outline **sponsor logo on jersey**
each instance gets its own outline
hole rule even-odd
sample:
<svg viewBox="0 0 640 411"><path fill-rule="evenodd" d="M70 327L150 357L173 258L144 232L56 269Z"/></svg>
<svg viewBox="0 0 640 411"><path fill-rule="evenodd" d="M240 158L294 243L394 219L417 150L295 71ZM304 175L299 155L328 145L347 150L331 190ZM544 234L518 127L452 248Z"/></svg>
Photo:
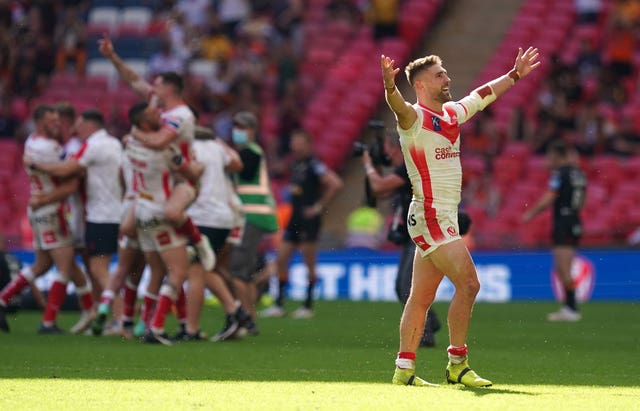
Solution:
<svg viewBox="0 0 640 411"><path fill-rule="evenodd" d="M440 123L440 118L439 118L435 116L431 116L431 118L434 132L435 131L441 131L442 129Z"/></svg>
<svg viewBox="0 0 640 411"><path fill-rule="evenodd" d="M448 234L451 236L457 236L458 234L457 230L453 226L449 226L447 229Z"/></svg>

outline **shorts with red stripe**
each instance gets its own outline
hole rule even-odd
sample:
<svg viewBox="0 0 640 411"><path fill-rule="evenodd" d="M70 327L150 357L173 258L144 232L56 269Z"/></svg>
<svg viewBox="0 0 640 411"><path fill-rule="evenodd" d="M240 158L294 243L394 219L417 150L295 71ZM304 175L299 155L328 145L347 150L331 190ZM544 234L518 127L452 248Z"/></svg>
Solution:
<svg viewBox="0 0 640 411"><path fill-rule="evenodd" d="M33 248L36 250L48 250L60 248L73 245L74 241L73 236L67 222L63 204L61 203L43 207L35 211L28 210L28 216L33 234Z"/></svg>
<svg viewBox="0 0 640 411"><path fill-rule="evenodd" d="M460 239L458 225L457 210L452 210L440 211L432 208L424 209L424 202L412 201L409 208L407 219L407 225L409 234L415 244L421 257L425 258L440 246L454 241Z"/></svg>

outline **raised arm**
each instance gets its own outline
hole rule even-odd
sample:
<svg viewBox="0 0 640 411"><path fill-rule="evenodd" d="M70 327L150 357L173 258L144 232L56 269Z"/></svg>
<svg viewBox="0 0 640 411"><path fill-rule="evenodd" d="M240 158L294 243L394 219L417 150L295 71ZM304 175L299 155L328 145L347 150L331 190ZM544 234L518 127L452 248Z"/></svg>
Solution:
<svg viewBox="0 0 640 411"><path fill-rule="evenodd" d="M72 157L64 161L47 163L35 163L31 157L25 156L23 159L25 165L32 168L46 173L56 177L67 177L72 175L81 173L84 169L76 159Z"/></svg>
<svg viewBox="0 0 640 411"><path fill-rule="evenodd" d="M122 60L115 51L110 37L106 34L104 34L102 39L98 40L99 50L103 56L111 61L111 62L117 70L121 78L135 91L140 94L143 98L147 98L152 91L152 86Z"/></svg>
<svg viewBox="0 0 640 411"><path fill-rule="evenodd" d="M492 88L495 95L499 97L503 94L520 79L525 77L541 64L539 60L538 62L539 53L537 48L530 47L525 51L521 48L518 49L518 54L515 60L513 68L508 73L489 82L488 85Z"/></svg>
<svg viewBox="0 0 640 411"><path fill-rule="evenodd" d="M406 102L395 84L395 77L400 70L399 68L394 68L395 61L382 54L381 59L381 63L382 73L385 90L385 98L389 106L396 116L399 126L403 129L409 129L417 119L417 114L410 103Z"/></svg>
<svg viewBox="0 0 640 411"><path fill-rule="evenodd" d="M175 140L178 134L174 129L167 127L163 127L157 131L143 131L134 126L131 131L131 135L148 147L154 149L165 149Z"/></svg>

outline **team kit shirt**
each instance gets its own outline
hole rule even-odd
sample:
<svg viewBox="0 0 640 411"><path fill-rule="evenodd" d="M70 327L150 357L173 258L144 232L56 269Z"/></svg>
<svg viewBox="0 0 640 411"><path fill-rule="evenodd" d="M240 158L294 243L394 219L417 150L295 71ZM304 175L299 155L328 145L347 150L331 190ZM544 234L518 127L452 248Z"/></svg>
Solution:
<svg viewBox="0 0 640 411"><path fill-rule="evenodd" d="M120 167L120 171L124 188L121 212L121 221L123 221L135 201L136 193L133 186L134 180L133 167L129 157L127 147L128 149L129 144L135 144L134 138L129 135L123 136L123 141L125 148L122 152ZM139 245L136 239L124 235L119 238L119 244L121 248L132 248L139 249Z"/></svg>
<svg viewBox="0 0 640 411"><path fill-rule="evenodd" d="M82 197L80 192L74 192L67 197L66 206L66 215L69 226L70 229L74 238L74 244L76 248L81 248L85 246L85 240L84 236L85 226L85 211ZM73 137L66 142L63 148L64 154L64 159L71 158L81 149L83 143L79 138Z"/></svg>
<svg viewBox="0 0 640 411"><path fill-rule="evenodd" d="M161 116L163 123L163 127L167 127L176 133L177 137L174 142L178 147L185 161L189 161L191 158L195 132L195 116L189 107L183 104L163 112Z"/></svg>
<svg viewBox="0 0 640 411"><path fill-rule="evenodd" d="M315 157L309 157L294 162L291 167L290 187L292 210L292 220L300 221L304 219L303 212L304 208L312 206L317 203L321 195L321 178L327 173L328 169L324 163Z"/></svg>
<svg viewBox="0 0 640 411"><path fill-rule="evenodd" d="M414 104L413 108L417 114L417 119L409 129L405 130L397 126L408 175L413 188L413 196L407 218L408 232L424 257L440 245L459 239L457 220L457 209L461 195L462 169L460 159L460 125L468 120L479 110L483 109L496 98L490 86L486 85L475 90L460 101L444 103L442 112L436 112L418 103Z"/></svg>
<svg viewBox="0 0 640 411"><path fill-rule="evenodd" d="M552 173L549 181L548 188L557 193L553 205L553 225L552 239L554 244L561 245L572 245L577 243L582 234L582 226L579 213L583 206L585 200L587 180L583 172L577 167L568 165L559 168Z"/></svg>
<svg viewBox="0 0 640 411"><path fill-rule="evenodd" d="M28 207L28 216L33 232L33 245L35 250L46 250L71 245L73 241L65 216L65 201L58 201L34 210ZM62 161L63 153L63 148L56 140L43 136L32 134L26 139L24 153L36 163L50 163ZM26 171L30 182L30 196L36 196L52 192L58 187L59 183L58 179L46 173L27 167Z"/></svg>
<svg viewBox="0 0 640 411"><path fill-rule="evenodd" d="M234 229L235 218L229 186L229 179L224 170L232 159L222 144L215 140L196 140L193 144L193 149L198 161L204 165L204 172L200 179L200 189L196 201L188 208L187 212L196 226L226 229Z"/></svg>
<svg viewBox="0 0 640 411"><path fill-rule="evenodd" d="M90 135L75 156L78 162L86 171L86 222L100 223L119 224L121 215L121 190L119 177L119 171L122 153L122 146L118 139L108 134L103 128Z"/></svg>
<svg viewBox="0 0 640 411"><path fill-rule="evenodd" d="M132 169L132 187L136 194L135 214L140 248L144 251L161 251L165 249L186 245L187 241L185 237L175 232L175 228L168 223L164 216L164 209L169 198L175 182L175 178L169 165L165 151L148 148L135 139L131 139L126 150Z"/></svg>

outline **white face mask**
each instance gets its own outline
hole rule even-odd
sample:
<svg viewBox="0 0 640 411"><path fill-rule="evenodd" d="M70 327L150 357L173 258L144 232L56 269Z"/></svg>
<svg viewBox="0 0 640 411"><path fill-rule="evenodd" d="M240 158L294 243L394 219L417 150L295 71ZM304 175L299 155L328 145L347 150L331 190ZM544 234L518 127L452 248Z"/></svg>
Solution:
<svg viewBox="0 0 640 411"><path fill-rule="evenodd" d="M246 130L239 129L237 128L233 128L232 131L232 141L237 145L243 145L247 143L249 138L248 133Z"/></svg>

